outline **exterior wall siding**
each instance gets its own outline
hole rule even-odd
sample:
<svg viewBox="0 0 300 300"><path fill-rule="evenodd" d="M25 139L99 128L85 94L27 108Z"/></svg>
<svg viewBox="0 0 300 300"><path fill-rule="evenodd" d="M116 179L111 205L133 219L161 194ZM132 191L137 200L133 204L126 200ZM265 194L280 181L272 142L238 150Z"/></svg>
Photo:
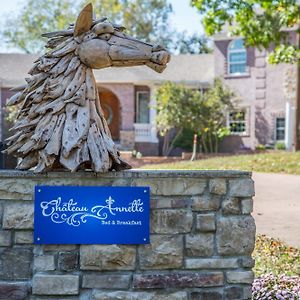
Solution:
<svg viewBox="0 0 300 300"><path fill-rule="evenodd" d="M215 59L215 76L220 77L224 80L225 84L235 92L238 102L238 107L249 109L246 118L247 124L249 128L246 135L229 136L221 143L221 151L236 151L245 148L255 149L258 144L275 144L276 117L285 117L285 104L287 100L287 96L285 88L288 74L295 74L295 65L280 64L278 65L271 65L267 63L267 51L250 48L247 49L247 56L248 74L237 76L228 74L227 67L228 67L227 60L228 46L231 40L215 41L214 55ZM295 35L293 32L290 39L295 40Z"/></svg>
<svg viewBox="0 0 300 300"><path fill-rule="evenodd" d="M215 76L222 78L227 86L232 89L235 93L239 108L240 107L248 110L247 119L247 124L249 128L248 134L241 136L231 136L225 139L221 145L221 151L228 151L230 152L238 150L242 148L255 148L254 127L254 122L255 124L254 116L255 84L255 55L253 49L247 49L247 55L248 75L232 76L228 74L227 51L229 44L231 40L227 40L225 41L215 41L214 53L215 61Z"/></svg>

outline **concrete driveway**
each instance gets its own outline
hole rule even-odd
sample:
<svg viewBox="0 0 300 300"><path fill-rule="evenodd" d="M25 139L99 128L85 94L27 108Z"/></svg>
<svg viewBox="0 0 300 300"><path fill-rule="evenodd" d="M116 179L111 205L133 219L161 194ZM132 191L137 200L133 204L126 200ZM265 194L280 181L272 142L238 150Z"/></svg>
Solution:
<svg viewBox="0 0 300 300"><path fill-rule="evenodd" d="M254 208L253 217L255 218L258 234L265 234L272 237L281 239L289 245L300 248L300 176L296 175L275 174L263 173L253 173L253 179L255 182L255 187L256 195L254 198Z"/></svg>

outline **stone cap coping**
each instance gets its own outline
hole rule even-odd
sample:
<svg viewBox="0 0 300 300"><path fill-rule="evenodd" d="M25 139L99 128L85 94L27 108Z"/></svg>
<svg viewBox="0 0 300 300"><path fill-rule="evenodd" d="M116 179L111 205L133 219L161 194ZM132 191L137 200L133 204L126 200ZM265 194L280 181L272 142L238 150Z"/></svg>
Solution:
<svg viewBox="0 0 300 300"><path fill-rule="evenodd" d="M38 174L31 171L7 170L0 170L0 178L79 178L77 177L84 178L174 178L172 177L180 178L178 177L185 178L239 178L243 177L246 178L251 177L252 173L248 171L232 170L151 170L137 169L128 170L119 172L97 173L90 171L81 171L72 173L67 171L53 172Z"/></svg>

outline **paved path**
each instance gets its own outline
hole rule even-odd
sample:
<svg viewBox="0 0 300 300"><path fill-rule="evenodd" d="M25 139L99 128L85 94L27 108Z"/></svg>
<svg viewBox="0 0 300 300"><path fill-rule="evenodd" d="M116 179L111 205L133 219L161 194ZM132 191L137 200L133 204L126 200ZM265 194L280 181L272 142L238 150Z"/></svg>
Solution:
<svg viewBox="0 0 300 300"><path fill-rule="evenodd" d="M253 177L255 184L256 195L254 198L254 210L253 215L255 219L257 228L257 233L266 235L283 240L289 245L300 248L300 176L296 175L275 174L263 173L253 173Z"/></svg>

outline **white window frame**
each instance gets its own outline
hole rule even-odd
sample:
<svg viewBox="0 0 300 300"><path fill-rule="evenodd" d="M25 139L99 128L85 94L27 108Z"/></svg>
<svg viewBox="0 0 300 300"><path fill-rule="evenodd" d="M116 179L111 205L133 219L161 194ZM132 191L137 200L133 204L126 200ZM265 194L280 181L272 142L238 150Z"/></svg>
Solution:
<svg viewBox="0 0 300 300"><path fill-rule="evenodd" d="M230 75L235 76L247 74L247 49L244 47L243 49L239 49L231 50L230 47L233 43L239 40L243 40L241 39L235 39L230 42L227 49L227 73ZM230 54L232 54L233 53L245 53L246 55L245 62L244 61L238 62L231 62L230 59ZM235 73L230 72L230 66L233 65L239 65L243 63L245 63L245 68L245 72L233 72Z"/></svg>
<svg viewBox="0 0 300 300"><path fill-rule="evenodd" d="M150 106L148 110L149 117L148 115L149 121L148 123L139 123L137 119L139 111L139 95L142 94L148 94L149 100L149 106L150 104L150 92L148 91L137 91L136 93L135 106L136 112L135 123L138 124L150 124Z"/></svg>
<svg viewBox="0 0 300 300"><path fill-rule="evenodd" d="M286 131L285 124L283 127L279 127L278 129L277 124L277 119L284 119L284 122L286 122L286 118L284 117L275 117L275 141L277 142L281 142L285 141ZM278 139L277 136L277 130L279 129L284 130L284 138L282 139Z"/></svg>
<svg viewBox="0 0 300 300"><path fill-rule="evenodd" d="M230 124L232 123L230 119L230 114L232 113L236 113L243 112L245 117L244 116L244 121L236 121L236 123L241 122L243 122L245 127L245 130L242 132L232 132L230 131L230 135L245 136L249 136L249 129L250 123L249 125L250 109L248 108L242 108L232 111L228 112L227 115L227 128L230 130Z"/></svg>

